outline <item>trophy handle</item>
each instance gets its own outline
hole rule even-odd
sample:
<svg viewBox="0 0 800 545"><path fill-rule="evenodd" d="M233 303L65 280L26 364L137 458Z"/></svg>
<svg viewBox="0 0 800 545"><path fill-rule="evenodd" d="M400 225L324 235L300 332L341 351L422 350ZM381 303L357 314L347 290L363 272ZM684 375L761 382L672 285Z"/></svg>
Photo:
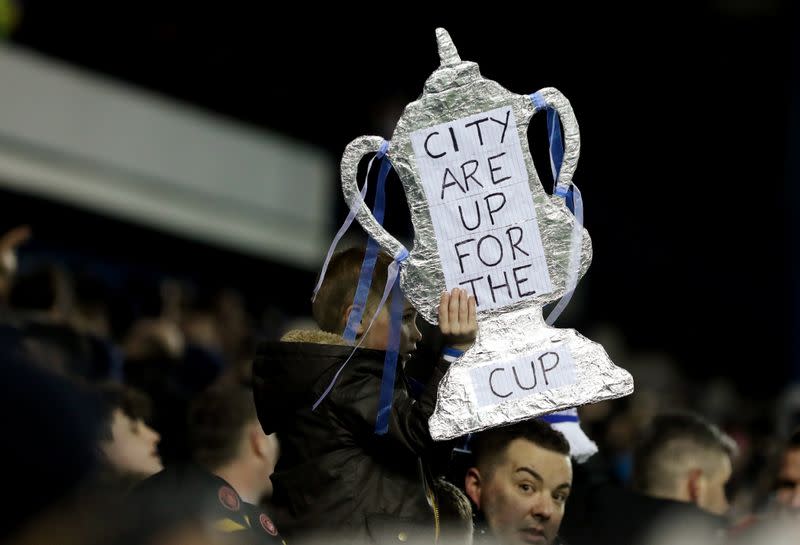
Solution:
<svg viewBox="0 0 800 545"><path fill-rule="evenodd" d="M349 143L344 152L341 162L341 178L343 194L351 210L357 210L356 219L368 234L379 243L381 247L393 256L397 256L406 248L377 222L361 196L357 182L358 167L361 160L366 154L378 152L384 140L381 136L361 136Z"/></svg>
<svg viewBox="0 0 800 545"><path fill-rule="evenodd" d="M558 185L567 190L572 184L572 178L576 168L580 152L580 134L577 120L569 101L561 92L554 88L548 87L540 90L536 93L546 102L547 107L556 111L559 115L564 135L564 152L563 161L558 176ZM534 114L542 110L542 108L536 108Z"/></svg>

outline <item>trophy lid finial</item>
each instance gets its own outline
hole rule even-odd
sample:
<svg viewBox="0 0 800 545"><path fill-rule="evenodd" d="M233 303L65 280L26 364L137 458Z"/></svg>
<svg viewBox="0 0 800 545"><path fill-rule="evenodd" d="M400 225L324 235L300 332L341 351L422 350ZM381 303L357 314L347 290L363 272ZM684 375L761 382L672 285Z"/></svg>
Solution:
<svg viewBox="0 0 800 545"><path fill-rule="evenodd" d="M441 66L454 66L460 63L461 59L455 46L448 32L443 28L436 28L436 35Z"/></svg>

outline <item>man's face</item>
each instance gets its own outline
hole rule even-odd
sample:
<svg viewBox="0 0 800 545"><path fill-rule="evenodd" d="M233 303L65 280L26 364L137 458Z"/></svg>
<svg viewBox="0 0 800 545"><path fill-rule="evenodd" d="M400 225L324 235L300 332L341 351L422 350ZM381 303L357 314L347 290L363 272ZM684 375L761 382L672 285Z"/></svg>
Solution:
<svg viewBox="0 0 800 545"><path fill-rule="evenodd" d="M271 498L273 493L273 485L269 477L274 473L275 466L278 460L280 451L280 445L277 437L275 433L268 435L264 434L258 421L254 422L258 427L257 431L261 433L263 437L264 449L264 455L263 459L265 464L266 472L265 489L263 495L267 499Z"/></svg>
<svg viewBox="0 0 800 545"><path fill-rule="evenodd" d="M800 448L793 448L785 451L782 458L778 474L775 500L784 509L800 515Z"/></svg>
<svg viewBox="0 0 800 545"><path fill-rule="evenodd" d="M720 459L718 464L716 464L717 470L704 477L705 481L705 485L699 493L697 499L697 506L709 512L719 515L723 515L729 510L729 505L725 491L725 487L731 476L732 472L732 464L729 456L725 454L720 454Z"/></svg>
<svg viewBox="0 0 800 545"><path fill-rule="evenodd" d="M416 343L421 340L422 335L416 324L417 312L408 301L404 300L404 304L401 324L399 354L400 360L404 363L409 359L416 349ZM387 350L391 326L390 314L388 308L389 302L382 309L363 341L362 347L380 350ZM372 315L365 312L362 326L366 328Z"/></svg>
<svg viewBox="0 0 800 545"><path fill-rule="evenodd" d="M554 541L564 514L565 506L572 480L572 470L569 456L545 449L525 439L515 439L507 447L504 455L494 469L484 469L490 474L482 476L477 468L471 468L467 474L466 483L467 492L484 516L494 536L504 545L530 544L547 545Z"/></svg>

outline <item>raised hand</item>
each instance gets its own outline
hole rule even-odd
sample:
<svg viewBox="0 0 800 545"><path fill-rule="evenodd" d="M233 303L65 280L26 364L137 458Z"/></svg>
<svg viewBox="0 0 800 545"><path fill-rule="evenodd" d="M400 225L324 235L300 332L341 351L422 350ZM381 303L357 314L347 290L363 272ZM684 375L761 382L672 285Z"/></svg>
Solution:
<svg viewBox="0 0 800 545"><path fill-rule="evenodd" d="M452 347L463 351L469 348L474 342L477 331L476 308L476 301L474 296L468 296L467 291L459 288L454 288L451 293L444 292L441 297L439 309L439 326L447 344Z"/></svg>

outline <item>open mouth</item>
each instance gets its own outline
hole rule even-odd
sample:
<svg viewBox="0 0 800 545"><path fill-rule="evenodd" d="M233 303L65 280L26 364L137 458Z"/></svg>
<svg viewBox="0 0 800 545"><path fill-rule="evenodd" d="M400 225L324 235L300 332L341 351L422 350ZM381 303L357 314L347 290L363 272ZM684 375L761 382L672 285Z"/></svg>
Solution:
<svg viewBox="0 0 800 545"><path fill-rule="evenodd" d="M543 531L539 529L533 528L524 528L519 531L523 541L527 543L536 544L541 545L546 543L546 538Z"/></svg>

